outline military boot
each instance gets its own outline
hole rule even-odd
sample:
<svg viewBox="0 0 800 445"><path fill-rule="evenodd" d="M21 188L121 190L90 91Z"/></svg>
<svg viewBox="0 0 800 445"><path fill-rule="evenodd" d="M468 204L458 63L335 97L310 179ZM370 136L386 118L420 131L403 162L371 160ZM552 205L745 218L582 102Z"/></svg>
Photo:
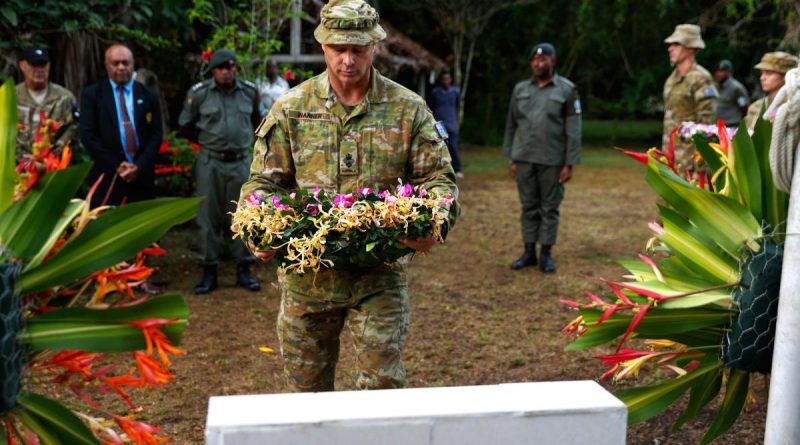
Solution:
<svg viewBox="0 0 800 445"><path fill-rule="evenodd" d="M237 266L237 272L236 285L255 292L260 290L261 286L257 279L252 276L250 272L250 267L248 263L238 263Z"/></svg>
<svg viewBox="0 0 800 445"><path fill-rule="evenodd" d="M536 247L536 243L525 243L524 248L525 248L524 252L520 258L519 258L511 264L511 269L516 270L523 268L527 266L537 266Z"/></svg>
<svg viewBox="0 0 800 445"><path fill-rule="evenodd" d="M217 274L217 265L204 265L203 268L203 275L201 281L195 286L194 291L197 294L205 294L209 293L218 287Z"/></svg>
<svg viewBox="0 0 800 445"><path fill-rule="evenodd" d="M541 249L540 260L540 270L545 273L552 273L556 271L556 266L551 254L552 246L547 245L543 245Z"/></svg>

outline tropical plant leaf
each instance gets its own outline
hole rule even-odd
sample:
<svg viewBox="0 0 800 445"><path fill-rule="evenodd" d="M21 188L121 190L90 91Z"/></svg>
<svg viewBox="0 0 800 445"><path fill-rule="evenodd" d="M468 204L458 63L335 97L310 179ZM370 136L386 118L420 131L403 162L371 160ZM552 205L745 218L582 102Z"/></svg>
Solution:
<svg viewBox="0 0 800 445"><path fill-rule="evenodd" d="M757 221L762 221L762 183L760 163L753 143L747 131L737 131L736 135L731 140L729 156L733 158L733 171L743 204L749 208L751 213Z"/></svg>
<svg viewBox="0 0 800 445"><path fill-rule="evenodd" d="M42 246L39 251L25 266L29 268L34 267L41 263L64 232L74 219L80 212L84 201L77 199L72 199L62 215L58 220L54 228L50 233L50 235Z"/></svg>
<svg viewBox="0 0 800 445"><path fill-rule="evenodd" d="M82 183L91 166L89 162L44 175L37 185L23 198L8 208L0 216L0 239L6 247L11 250L13 256L26 261L38 253L42 246L46 242L68 204Z"/></svg>
<svg viewBox="0 0 800 445"><path fill-rule="evenodd" d="M778 190L775 186L769 162L769 152L772 134L772 124L762 118L760 112L752 136L752 141L761 170L762 188L762 202L763 208L762 212L763 218L773 230L778 229L785 224L787 218L788 206L788 194ZM779 241L783 239L782 231L778 231L777 238Z"/></svg>
<svg viewBox="0 0 800 445"><path fill-rule="evenodd" d="M62 445L61 441L56 434L44 426L38 417L24 409L17 410L16 415L24 426L38 437L39 441L42 445Z"/></svg>
<svg viewBox="0 0 800 445"><path fill-rule="evenodd" d="M634 331L640 338L660 339L668 335L691 332L695 330L725 325L730 319L730 311L706 308L678 309L662 309L660 305L649 310L646 317L642 318ZM565 350L577 350L605 344L624 334L632 320L632 315L614 314L598 326L594 325L603 316L603 311L591 309L580 309L588 328L586 332L574 342L566 346Z"/></svg>
<svg viewBox="0 0 800 445"><path fill-rule="evenodd" d="M52 258L36 267L24 271L17 284L21 293L32 293L53 286L67 283L132 257L140 250L151 244L162 236L171 226L193 219L202 198L164 198L155 200L132 203L108 211L87 225L81 234L61 248Z"/></svg>
<svg viewBox="0 0 800 445"><path fill-rule="evenodd" d="M686 409L677 420L673 427L673 431L678 429L689 420L693 419L700 411L704 407L714 399L716 398L720 391L723 374L722 368L718 368L718 372L707 374L698 380L692 387L690 393L690 398ZM716 356L712 356L714 361L718 360Z"/></svg>
<svg viewBox="0 0 800 445"><path fill-rule="evenodd" d="M61 350L66 349L75 349L93 352L113 353L140 350L146 348L146 342L141 330L126 322L148 319L176 319L175 323L160 327L172 344L179 345L187 321L189 310L181 295L169 295L153 298L132 306L104 309L93 309L82 307L60 309L27 319L23 332L18 336L18 341L29 345L33 352L45 349Z"/></svg>
<svg viewBox="0 0 800 445"><path fill-rule="evenodd" d="M16 139L17 111L15 85L13 79L9 77L0 89L0 212L4 211L12 204L14 192L15 168L15 153Z"/></svg>
<svg viewBox="0 0 800 445"><path fill-rule="evenodd" d="M674 341L687 346L695 348L711 348L717 350L721 349L721 339L727 330L722 327L713 327L709 328L704 328L682 333L663 334L662 338Z"/></svg>
<svg viewBox="0 0 800 445"><path fill-rule="evenodd" d="M711 238L724 250L733 257L738 257L742 248L746 246L757 252L760 246L754 241L762 237L761 224L755 219L748 209L735 200L700 189L687 183L668 168L659 162L652 160L648 164L646 179L653 189L679 213L683 215L707 236ZM720 225L721 220L725 222L724 230Z"/></svg>
<svg viewBox="0 0 800 445"><path fill-rule="evenodd" d="M710 373L719 372L721 365L717 363L703 365L684 375L655 385L644 387L620 390L613 393L628 406L628 424L631 425L648 419L661 412L683 394L692 384Z"/></svg>
<svg viewBox="0 0 800 445"><path fill-rule="evenodd" d="M709 140L703 133L697 133L692 137L692 141L708 167L709 171L714 172L724 167L720 154L709 145Z"/></svg>
<svg viewBox="0 0 800 445"><path fill-rule="evenodd" d="M739 416L746 401L748 390L750 374L744 370L733 369L729 372L725 396L714 420L699 444L706 445L725 432L733 425Z"/></svg>
<svg viewBox="0 0 800 445"><path fill-rule="evenodd" d="M23 410L32 416L44 428L64 444L77 445L100 445L99 441L85 424L70 410L57 401L34 393L26 393L20 397L19 403Z"/></svg>

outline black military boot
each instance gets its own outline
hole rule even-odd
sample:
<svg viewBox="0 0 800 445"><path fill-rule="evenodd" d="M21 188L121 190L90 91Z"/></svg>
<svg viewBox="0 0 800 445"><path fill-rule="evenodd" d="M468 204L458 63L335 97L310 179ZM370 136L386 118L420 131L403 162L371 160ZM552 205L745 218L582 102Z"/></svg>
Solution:
<svg viewBox="0 0 800 445"><path fill-rule="evenodd" d="M551 254L551 250L552 246L547 245L543 245L541 249L540 260L540 270L545 273L552 273L556 271L556 266Z"/></svg>
<svg viewBox="0 0 800 445"><path fill-rule="evenodd" d="M523 268L527 266L537 266L536 247L536 243L525 243L525 249L523 255L518 259L511 264L511 269L516 270Z"/></svg>
<svg viewBox="0 0 800 445"><path fill-rule="evenodd" d="M205 294L209 293L218 287L217 274L217 265L204 265L203 268L203 275L201 281L195 286L194 291L197 294Z"/></svg>
<svg viewBox="0 0 800 445"><path fill-rule="evenodd" d="M250 272L250 267L248 263L238 263L237 266L237 272L236 285L247 289L251 291L259 291L261 288L261 286L257 279L252 276Z"/></svg>

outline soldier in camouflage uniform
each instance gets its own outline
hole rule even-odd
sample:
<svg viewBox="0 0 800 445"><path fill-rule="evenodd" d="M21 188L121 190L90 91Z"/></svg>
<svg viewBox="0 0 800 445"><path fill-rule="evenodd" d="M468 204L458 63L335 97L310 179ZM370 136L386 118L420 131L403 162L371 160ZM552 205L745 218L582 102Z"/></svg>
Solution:
<svg viewBox="0 0 800 445"><path fill-rule="evenodd" d="M446 132L443 126L436 124L424 101L411 91L384 77L372 67L376 43L385 37L376 11L361 0L332 0L321 10L321 22L315 31L315 37L322 45L327 67L325 72L290 90L277 100L258 129L250 178L242 189L242 201L254 191L281 192L319 187L329 193L351 193L362 187L384 190L396 186L398 178L441 195L450 194L455 199L458 194L445 140ZM405 370L400 357L408 332L409 308L405 262L401 260L394 264L359 270L324 269L315 274L300 275L279 271L282 294L278 325L278 334L289 388L293 391L333 391L342 328L347 325L355 345L358 366L357 387L364 389L397 388L405 386ZM411 248L424 253L437 242L431 237L404 241ZM458 212L458 205L454 200L449 210L451 226ZM257 251L256 256L263 260L271 259L275 251Z"/></svg>
<svg viewBox="0 0 800 445"><path fill-rule="evenodd" d="M63 124L52 138L54 153L58 154L63 147L71 143L77 130L77 122L74 117L77 107L77 102L74 95L70 91L59 85L49 81L50 60L46 50L37 46L23 50L19 58L19 66L25 80L16 86L18 128L16 146L16 162L19 163L25 155L31 154L35 134L40 122L40 113L43 112L46 118L52 119Z"/></svg>
<svg viewBox="0 0 800 445"><path fill-rule="evenodd" d="M572 176L572 167L580 163L581 139L581 107L577 89L571 81L555 73L556 54L553 46L547 42L535 45L529 57L533 77L516 84L511 97L508 114L503 149L503 154L510 159L509 174L516 179L522 208L521 221L524 250L522 256L510 265L515 270L537 265L536 243L542 244L538 263L540 270L546 273L555 272L556 267L550 251L556 241L559 222L559 207L564 195L564 185Z"/></svg>
<svg viewBox="0 0 800 445"><path fill-rule="evenodd" d="M759 114L763 113L775 97L785 81L785 75L790 69L795 68L798 64L798 58L790 54L783 52L771 52L765 54L755 68L761 70L760 79L761 88L768 95L750 104L745 118L748 130L752 132Z"/></svg>
<svg viewBox="0 0 800 445"><path fill-rule="evenodd" d="M705 47L698 25L682 24L677 26L673 34L666 38L670 62L675 68L665 83L663 93L665 111L663 127L662 147L666 149L669 145L671 133L676 126L685 121L709 124L715 123L717 99L718 95L712 77L709 72L695 61L696 52ZM686 170L693 172L700 170L703 166L695 159L693 144L686 142L682 142L675 138L675 159L679 171Z"/></svg>
<svg viewBox="0 0 800 445"><path fill-rule="evenodd" d="M249 148L253 141L253 130L260 121L260 97L254 83L236 78L236 55L231 51L222 47L212 54L209 65L213 77L193 86L188 93L178 123L185 135L199 143L201 151L196 163L195 176L197 185L196 194L205 197L198 212L197 221L199 228L199 262L203 268L202 279L194 288L196 294L206 294L218 287L217 272L220 255L220 234L227 231L228 214L234 211L241 187L247 179L251 157ZM237 263L236 284L252 291L260 291L260 283L250 274L250 265L254 260L241 240L234 240L232 245L233 255Z"/></svg>

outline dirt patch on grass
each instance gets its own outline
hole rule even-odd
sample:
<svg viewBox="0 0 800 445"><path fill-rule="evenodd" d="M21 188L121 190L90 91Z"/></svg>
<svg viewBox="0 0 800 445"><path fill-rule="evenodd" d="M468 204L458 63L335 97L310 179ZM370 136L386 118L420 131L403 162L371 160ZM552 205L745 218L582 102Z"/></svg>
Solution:
<svg viewBox="0 0 800 445"><path fill-rule="evenodd" d="M605 370L594 357L604 351L564 352L568 341L559 331L575 314L557 303L559 298L576 297L586 290L601 291L604 286L588 277L618 277L623 270L614 260L636 256L650 235L646 223L656 218L655 196L646 185L642 168L610 150L585 149L584 166L577 168L562 207L562 226L554 253L559 272L547 276L534 269L511 271L508 264L522 252L516 184L505 175L505 163L496 148L467 147L462 154L467 176L459 182L463 214L444 245L437 247L430 256L414 258L410 265L411 325L405 356L409 387L476 385L510 382L595 379ZM179 444L202 444L208 397L218 395L285 392L280 355L258 351L262 345L278 350L275 328L279 295L272 265L259 265L257 272L265 286L263 292L253 293L234 287L233 268L229 263L221 267L221 288L208 296L196 296L190 291L199 274L190 247L195 234L188 229L172 232L162 243L170 252L157 278L166 282L168 290L183 293L192 311L183 346L189 354L176 360L174 371L179 379L165 391L154 391L139 399L145 408L143 419L159 426ZM672 409L662 416L629 429L628 444L697 444L716 411L706 408L698 418L674 434L669 429L681 411ZM762 442L766 405L766 384L753 386L756 399L729 433L716 441L725 444L753 444ZM352 346L345 333L336 384L340 390L353 389L354 369Z"/></svg>

